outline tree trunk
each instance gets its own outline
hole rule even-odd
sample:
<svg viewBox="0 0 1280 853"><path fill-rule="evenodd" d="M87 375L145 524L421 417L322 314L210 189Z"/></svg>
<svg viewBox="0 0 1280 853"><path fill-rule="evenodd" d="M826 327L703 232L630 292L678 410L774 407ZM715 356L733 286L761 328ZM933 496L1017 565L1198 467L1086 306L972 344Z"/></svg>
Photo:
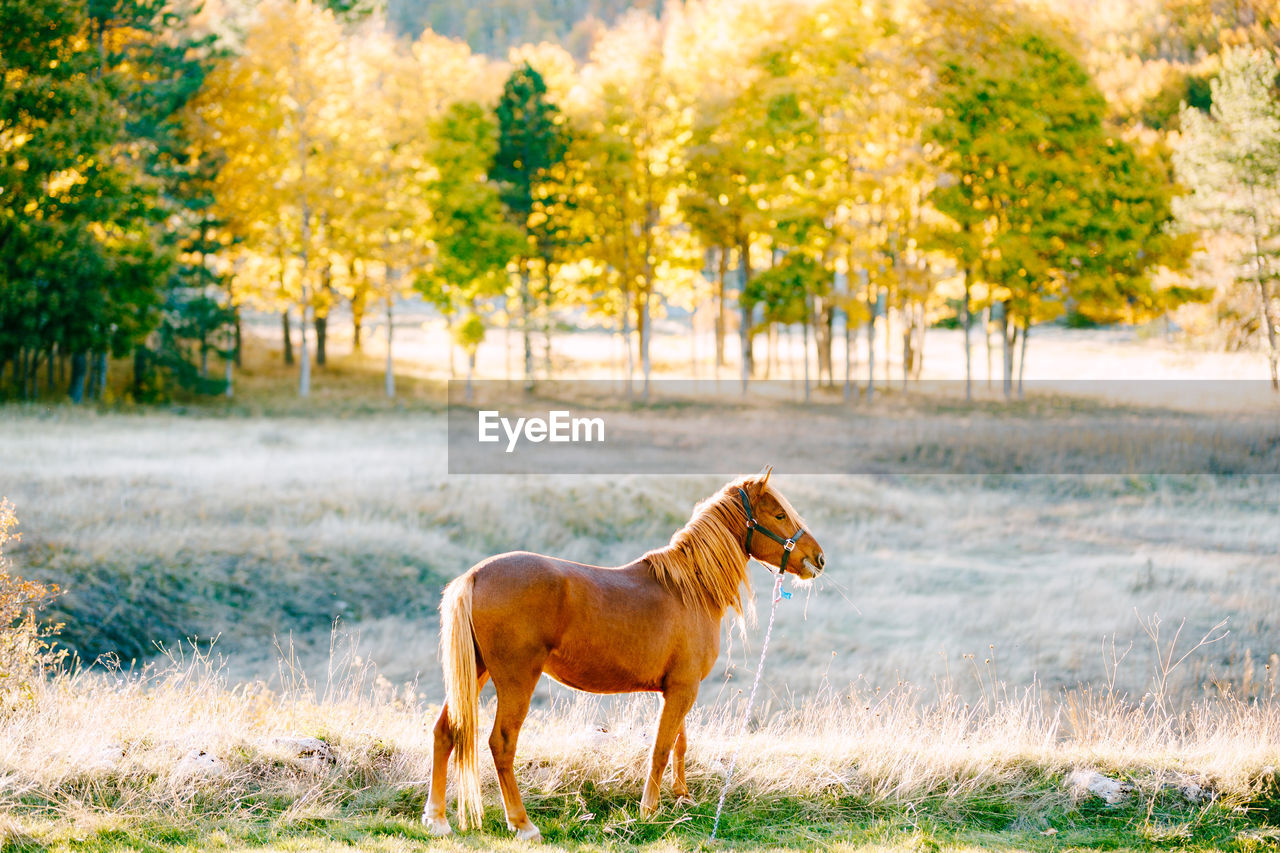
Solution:
<svg viewBox="0 0 1280 853"><path fill-rule="evenodd" d="M300 367L298 391L300 398L309 396L311 381L311 361L308 332L308 301L305 297L306 290L304 285L304 296L300 306L300 322L299 363Z"/></svg>
<svg viewBox="0 0 1280 853"><path fill-rule="evenodd" d="M846 309L844 322L845 332L845 351L844 380L843 396L846 403L852 399L853 389L852 373L853 375L854 350L856 343L856 328L848 311Z"/></svg>
<svg viewBox="0 0 1280 853"><path fill-rule="evenodd" d="M989 303L984 309L983 316L983 324L986 358L986 377L987 389L990 390L992 386L992 359L993 355L991 341L991 321L992 307Z"/></svg>
<svg viewBox="0 0 1280 853"><path fill-rule="evenodd" d="M521 294L523 334L525 390L532 390L534 386L532 335L532 295L530 289L530 274L527 260L522 260L520 268L521 278Z"/></svg>
<svg viewBox="0 0 1280 853"><path fill-rule="evenodd" d="M24 381L25 398L31 400L37 399L38 394L38 379L39 351L35 349L29 349Z"/></svg>
<svg viewBox="0 0 1280 853"><path fill-rule="evenodd" d="M1003 371L1002 390L1006 400L1012 396L1013 386L1013 358L1016 341L1017 329L1016 325L1010 322L1008 302L1004 302L999 320L1000 335L1002 340L1003 356Z"/></svg>
<svg viewBox="0 0 1280 853"><path fill-rule="evenodd" d="M386 352L384 374L384 393L389 398L394 398L396 394L392 348L393 344L393 289L389 287L386 299ZM399 270L387 273L398 279ZM452 349L452 341L449 345Z"/></svg>
<svg viewBox="0 0 1280 853"><path fill-rule="evenodd" d="M1263 275L1263 255L1259 230L1258 213L1259 207L1255 202L1251 216L1253 227L1253 245L1255 257L1255 279L1259 294L1260 304L1260 319L1267 334L1269 368L1272 387L1274 392L1280 392L1280 377L1277 372L1277 364L1278 352L1276 322L1273 318L1270 305L1271 299L1267 282Z"/></svg>
<svg viewBox="0 0 1280 853"><path fill-rule="evenodd" d="M321 314L317 313L314 320L316 343L316 363L318 367L324 367L326 363L327 337L327 314Z"/></svg>
<svg viewBox="0 0 1280 853"><path fill-rule="evenodd" d="M104 349L98 355L98 360L97 375L98 385L95 398L100 401L104 399L108 381L108 370L109 366L108 357L108 352Z"/></svg>
<svg viewBox="0 0 1280 853"><path fill-rule="evenodd" d="M312 300L309 289L310 242L312 231L310 201L304 189L299 196L299 253L300 268L299 272L300 294L300 354L299 397L309 396L311 380L311 363L307 328ZM299 132L296 141L302 187L307 185L309 158L309 141L306 134ZM307 108L299 98L295 110L300 119ZM303 126L303 122L299 121L299 126Z"/></svg>
<svg viewBox="0 0 1280 853"><path fill-rule="evenodd" d="M234 364L236 368L242 367L242 355L243 349L242 326L241 313L238 306L233 308L234 331L234 345L233 354Z"/></svg>
<svg viewBox="0 0 1280 853"><path fill-rule="evenodd" d="M727 324L727 306L724 298L725 284L727 275L729 252L727 248L722 247L718 249L718 256L715 295L715 364L717 379L719 374L719 369L726 366L725 343Z"/></svg>
<svg viewBox="0 0 1280 853"><path fill-rule="evenodd" d="M887 286L884 291L885 295L884 320L885 357L884 362L884 384L886 389L890 388L891 378L891 360L892 344L891 319L890 292Z"/></svg>
<svg viewBox="0 0 1280 853"><path fill-rule="evenodd" d="M907 306L904 311L904 326L902 334L902 390L906 390L909 378L914 366L913 335L914 325L911 306Z"/></svg>
<svg viewBox="0 0 1280 853"><path fill-rule="evenodd" d="M85 397L88 368L88 361L87 354L83 351L76 351L71 357L71 375L69 385L69 394L73 403L78 404L82 403Z"/></svg>
<svg viewBox="0 0 1280 853"><path fill-rule="evenodd" d="M875 379L875 323L878 307L876 295L877 288L872 287L868 281L867 294L867 303L869 311L867 326L868 354L867 387L866 399L870 403L874 397Z"/></svg>
<svg viewBox="0 0 1280 853"><path fill-rule="evenodd" d="M92 401L96 399L98 384L98 368L99 364L96 352L88 351L88 372L87 385L85 393L85 399ZM31 393L28 389L28 395Z"/></svg>
<svg viewBox="0 0 1280 853"><path fill-rule="evenodd" d="M24 399L33 400L36 396L37 391L35 379L38 361L38 352L34 349L27 349L23 366L22 379L23 395Z"/></svg>
<svg viewBox="0 0 1280 853"><path fill-rule="evenodd" d="M56 344L50 347L47 358L46 387L47 391L52 394L55 388L56 372Z"/></svg>
<svg viewBox="0 0 1280 853"><path fill-rule="evenodd" d="M810 380L810 366L808 356L810 323L813 316L806 316L805 320L802 324L802 355L803 365L804 399L807 404L811 399ZM821 366L819 363L819 382L821 374ZM810 300L806 295L806 304Z"/></svg>
<svg viewBox="0 0 1280 853"><path fill-rule="evenodd" d="M1280 392L1280 375L1278 375L1278 358L1280 358L1280 346L1277 339L1277 322L1272 313L1271 308L1272 298L1266 281L1260 278L1257 283L1261 302L1260 311L1263 324L1267 334L1268 348L1267 354L1270 372L1271 383L1273 391Z"/></svg>
<svg viewBox="0 0 1280 853"><path fill-rule="evenodd" d="M134 347L133 360L133 375L132 388L134 400L139 400L143 394L148 368L148 358L149 352L144 345L140 344ZM50 387L54 384L50 375Z"/></svg>
<svg viewBox="0 0 1280 853"><path fill-rule="evenodd" d="M291 324L289 310L287 309L281 314L282 320L283 358L285 366L292 366L294 363L294 356L291 332Z"/></svg>
<svg viewBox="0 0 1280 853"><path fill-rule="evenodd" d="M778 361L777 351L778 347L777 340L777 329L775 323L770 322L767 327L766 340L767 349L765 354L764 379L767 381L773 379L774 367Z"/></svg>
<svg viewBox="0 0 1280 853"><path fill-rule="evenodd" d="M751 280L750 237L743 237L739 245L739 265L741 289L739 299L741 318L740 336L741 358L741 389L743 396L747 393L749 380L754 370L753 338L751 331L753 309L745 297Z"/></svg>
<svg viewBox="0 0 1280 853"><path fill-rule="evenodd" d="M624 366L625 392L628 398L631 398L633 391L634 362L631 338L631 315L632 311L631 296L629 290L624 290L623 295L620 332L624 351Z"/></svg>
<svg viewBox="0 0 1280 853"><path fill-rule="evenodd" d="M467 371L464 397L466 402L470 403L473 399L474 394L473 389L473 384L477 355L477 351L474 347L468 351L468 367Z"/></svg>
<svg viewBox="0 0 1280 853"><path fill-rule="evenodd" d="M913 378L917 380L921 380L923 369L926 337L928 328L925 303L921 302L918 306L918 317Z"/></svg>
<svg viewBox="0 0 1280 853"><path fill-rule="evenodd" d="M326 365L327 355L327 316L331 305L332 289L332 264L327 260L321 274L321 296L320 305L315 312L314 322L316 337L316 365L322 367Z"/></svg>
<svg viewBox="0 0 1280 853"><path fill-rule="evenodd" d="M693 294L692 307L690 313L690 359L691 377L695 380L699 378L698 340L698 314L701 307L698 301L699 296L696 281L693 287Z"/></svg>
<svg viewBox="0 0 1280 853"><path fill-rule="evenodd" d="M967 266L963 271L964 280L963 303L963 336L965 355L965 401L972 401L972 364L971 341L970 337L972 321L971 290L971 271Z"/></svg>
<svg viewBox="0 0 1280 853"><path fill-rule="evenodd" d="M353 277L352 294L350 301L353 328L352 353L361 353L363 341L362 336L364 315L366 310L369 284L365 265L357 259L352 261L352 273Z"/></svg>
<svg viewBox="0 0 1280 853"><path fill-rule="evenodd" d="M815 309L813 313L814 332L817 355L817 380L820 385L825 374L828 387L834 387L834 324L835 316L834 299L814 297Z"/></svg>
<svg viewBox="0 0 1280 853"><path fill-rule="evenodd" d="M652 333L651 326L651 302L655 287L654 250L654 230L657 224L658 210L650 197L645 203L644 238L642 245L644 250L643 269L644 288L641 295L640 336L641 364L643 375L642 398L647 404L650 398L651 366L650 346Z"/></svg>
<svg viewBox="0 0 1280 853"><path fill-rule="evenodd" d="M543 266L543 271L545 287L544 292L543 320L542 324L544 341L544 364L545 376L549 381L553 375L552 342L552 317L553 299L551 274L548 263L544 259Z"/></svg>
<svg viewBox="0 0 1280 853"><path fill-rule="evenodd" d="M647 288L640 295L637 322L639 337L640 356L642 376L642 400L647 403L650 398L651 365L650 350L651 327L650 308L650 292Z"/></svg>
<svg viewBox="0 0 1280 853"><path fill-rule="evenodd" d="M512 360L513 362L513 341L511 319L510 313L508 311L504 325L504 359L505 377L508 382L513 378Z"/></svg>
<svg viewBox="0 0 1280 853"><path fill-rule="evenodd" d="M1019 399L1024 399L1024 393L1023 380L1025 369L1025 358L1031 325L1028 319L1024 324L1021 333L1021 338L1020 351L1018 363L1017 385L1018 395Z"/></svg>
<svg viewBox="0 0 1280 853"><path fill-rule="evenodd" d="M456 379L455 349L453 323L454 319L451 312L445 315L446 333L446 337L448 353L448 375L450 380Z"/></svg>

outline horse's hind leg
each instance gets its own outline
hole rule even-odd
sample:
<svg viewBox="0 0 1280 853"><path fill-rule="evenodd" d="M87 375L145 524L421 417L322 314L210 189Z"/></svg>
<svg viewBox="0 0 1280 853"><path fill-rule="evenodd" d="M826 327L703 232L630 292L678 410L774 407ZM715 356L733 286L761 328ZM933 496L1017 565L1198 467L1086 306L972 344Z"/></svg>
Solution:
<svg viewBox="0 0 1280 853"><path fill-rule="evenodd" d="M453 749L454 743L448 720L448 706L444 705L434 728L433 763L429 795L424 810L424 821L432 835L448 835L451 831L447 816L445 799L448 761Z"/></svg>
<svg viewBox="0 0 1280 853"><path fill-rule="evenodd" d="M502 678L495 673L494 680L498 701L494 727L489 740L504 804L508 825L520 840L541 841L540 831L529 818L523 804L514 773L514 760L520 728L528 712L531 698L541 672L539 668L516 676L509 674Z"/></svg>
<svg viewBox="0 0 1280 853"><path fill-rule="evenodd" d="M446 812L446 794L448 762L454 747L454 741L448 719L448 708L447 703L442 709L433 730L434 737L432 773L429 794L424 810L423 819L432 835L448 835L451 831ZM478 688L482 688L489 677L482 669L478 675Z"/></svg>

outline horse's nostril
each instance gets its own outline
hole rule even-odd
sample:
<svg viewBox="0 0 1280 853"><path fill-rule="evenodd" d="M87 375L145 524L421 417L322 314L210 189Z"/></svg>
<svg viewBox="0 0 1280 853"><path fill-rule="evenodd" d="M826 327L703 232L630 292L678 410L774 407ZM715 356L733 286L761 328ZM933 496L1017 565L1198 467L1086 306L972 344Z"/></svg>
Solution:
<svg viewBox="0 0 1280 853"><path fill-rule="evenodd" d="M816 563L819 568L823 568L825 565L825 557L823 553L819 553L816 559Z"/></svg>

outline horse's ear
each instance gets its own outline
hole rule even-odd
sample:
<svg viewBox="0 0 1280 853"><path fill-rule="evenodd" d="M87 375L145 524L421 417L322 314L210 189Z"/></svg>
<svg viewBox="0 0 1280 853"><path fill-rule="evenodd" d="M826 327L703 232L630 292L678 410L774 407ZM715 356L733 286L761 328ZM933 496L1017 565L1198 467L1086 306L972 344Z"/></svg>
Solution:
<svg viewBox="0 0 1280 853"><path fill-rule="evenodd" d="M762 488L766 486L770 475L772 471L772 465L766 465L757 476L759 483Z"/></svg>

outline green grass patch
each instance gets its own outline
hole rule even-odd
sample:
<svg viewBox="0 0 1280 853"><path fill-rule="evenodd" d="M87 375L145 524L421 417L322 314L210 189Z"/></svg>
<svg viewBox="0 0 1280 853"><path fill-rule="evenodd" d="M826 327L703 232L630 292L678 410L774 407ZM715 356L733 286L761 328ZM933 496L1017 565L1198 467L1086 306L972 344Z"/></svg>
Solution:
<svg viewBox="0 0 1280 853"><path fill-rule="evenodd" d="M616 850L897 849L919 851L970 849L1046 851L1101 850L1257 851L1274 848L1279 832L1261 812L1214 804L1179 816L1149 813L1140 802L1126 807L1060 805L1039 810L1015 798L998 802L984 797L952 809L935 803L893 804L838 797L755 799L734 796L727 804L716 842L710 841L715 802L686 808L666 806L650 819L640 819L635 799L577 793L529 797L529 810L550 848L569 850ZM328 816L291 816L288 809L259 808L202 815L196 812L170 817L55 817L49 809L9 808L1 814L9 820L3 850L18 853L54 851L320 850L515 849L524 846L510 839L500 807L488 808L483 829L437 840L418 821L421 797L404 796L371 809L357 798Z"/></svg>

